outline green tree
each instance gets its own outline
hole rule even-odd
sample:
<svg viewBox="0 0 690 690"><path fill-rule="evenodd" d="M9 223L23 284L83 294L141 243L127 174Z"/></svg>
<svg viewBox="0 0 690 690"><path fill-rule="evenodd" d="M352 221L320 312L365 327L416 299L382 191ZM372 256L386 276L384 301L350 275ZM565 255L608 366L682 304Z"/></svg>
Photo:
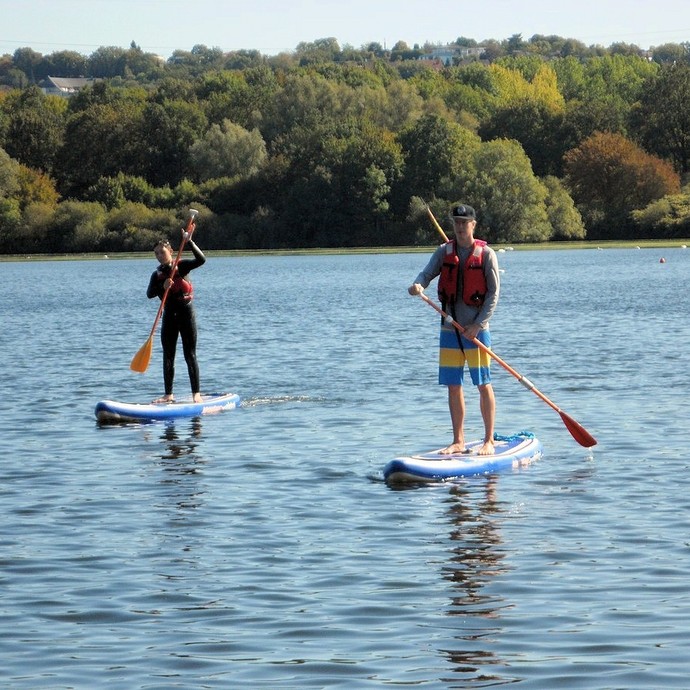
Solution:
<svg viewBox="0 0 690 690"><path fill-rule="evenodd" d="M340 119L345 115L353 90L348 86L331 82L320 75L303 71L286 76L283 88L277 93L266 114L261 130L266 142L271 142L281 135L287 133L294 127L318 128Z"/></svg>
<svg viewBox="0 0 690 690"><path fill-rule="evenodd" d="M16 197L20 204L22 211L29 205L33 203L38 203L54 208L58 205L59 195L51 178L47 175L39 171L20 164L18 171L19 188Z"/></svg>
<svg viewBox="0 0 690 690"><path fill-rule="evenodd" d="M675 169L684 175L690 172L690 65L675 65L668 67L664 67L657 76L650 78L642 92L639 105L631 116L632 126L637 133L637 140L649 151L673 161Z"/></svg>
<svg viewBox="0 0 690 690"><path fill-rule="evenodd" d="M13 57L13 63L16 68L26 75L29 84L34 84L38 82L37 74L37 70L43 58L41 54L28 47L23 47L15 50Z"/></svg>
<svg viewBox="0 0 690 690"><path fill-rule="evenodd" d="M13 197L19 189L19 172L20 168L19 163L10 156L4 149L0 148L0 198L6 198Z"/></svg>
<svg viewBox="0 0 690 690"><path fill-rule="evenodd" d="M562 111L554 109L535 99L526 98L499 109L480 126L479 133L480 137L485 140L504 138L518 140L529 157L535 173L540 176L549 174L560 175L562 171L562 157L568 147L564 137L564 117Z"/></svg>
<svg viewBox="0 0 690 690"><path fill-rule="evenodd" d="M630 115L630 106L621 97L612 94L598 99L570 100L567 104L562 127L562 143L565 150L576 147L579 143L596 132L618 133L624 136L628 136L628 122Z"/></svg>
<svg viewBox="0 0 690 690"><path fill-rule="evenodd" d="M89 76L97 78L109 78L125 76L125 70L127 63L127 53L124 49L114 46L108 47L100 47L90 55L88 62Z"/></svg>
<svg viewBox="0 0 690 690"><path fill-rule="evenodd" d="M205 134L191 146L189 153L192 165L201 181L222 177L248 177L257 173L265 164L268 157L265 144L257 128L250 132L229 120L224 120L221 125L213 124Z"/></svg>
<svg viewBox="0 0 690 690"><path fill-rule="evenodd" d="M597 99L614 95L618 96L630 105L634 104L644 91L646 81L658 72L658 66L642 57L635 55L603 55L588 60L585 64L585 74L584 91L577 96L581 99Z"/></svg>
<svg viewBox="0 0 690 690"><path fill-rule="evenodd" d="M189 154L190 147L200 137L207 127L207 121L202 111L193 104L183 101L167 101L163 103L149 103L144 110L142 119L140 143L145 156L145 163L139 171L131 172L143 174L148 181L157 186L168 184L173 187L186 178L192 176L191 162Z"/></svg>
<svg viewBox="0 0 690 690"><path fill-rule="evenodd" d="M219 124L227 119L231 120L245 127L249 127L256 120L256 116L253 112L251 92L244 75L238 71L225 71L204 74L196 88L197 97L202 104L209 123Z"/></svg>
<svg viewBox="0 0 690 690"><path fill-rule="evenodd" d="M558 88L566 103L573 99L584 99L586 92L586 68L584 62L572 56L555 59L549 63L556 74Z"/></svg>
<svg viewBox="0 0 690 690"><path fill-rule="evenodd" d="M139 251L150 250L156 242L162 238L179 238L179 228L182 224L174 210L152 209L141 203L126 202L120 206L109 211L103 220L103 233L99 239L99 249L109 251L121 248L126 250Z"/></svg>
<svg viewBox="0 0 690 690"><path fill-rule="evenodd" d="M266 110L270 107L279 87L276 77L265 65L241 71L228 71L208 73L201 78L196 88L196 95L203 108L209 122L219 124L225 119L229 119L247 129L252 129L261 124Z"/></svg>
<svg viewBox="0 0 690 690"><path fill-rule="evenodd" d="M471 201L477 210L481 237L493 243L536 242L548 240L553 233L546 209L547 188L533 175L530 162L523 149L517 142L509 140L495 140L481 144L473 159L476 174L458 185L459 198Z"/></svg>
<svg viewBox="0 0 690 690"><path fill-rule="evenodd" d="M273 202L278 221L283 225L282 246L351 246L369 242L377 235L378 224L388 213L389 189L400 174L403 162L400 150L392 134L364 123L349 120L345 122L324 124L316 128L293 128L289 135L282 137L268 168L272 177L267 187L281 190L280 197Z"/></svg>
<svg viewBox="0 0 690 690"><path fill-rule="evenodd" d="M402 206L406 207L411 196L420 196L427 199L437 196L444 198L452 198L458 176L469 177L473 154L479 148L480 142L479 138L467 129L434 115L429 115L421 118L401 134L399 138L405 162L404 176L398 194Z"/></svg>
<svg viewBox="0 0 690 690"><path fill-rule="evenodd" d="M661 65L688 64L690 58L690 54L686 45L674 43L667 43L653 48L653 61Z"/></svg>
<svg viewBox="0 0 690 690"><path fill-rule="evenodd" d="M105 234L105 228L106 210L99 204L91 202L67 201L62 203L57 207L48 231L45 250L53 253L92 251L98 249Z"/></svg>
<svg viewBox="0 0 690 690"><path fill-rule="evenodd" d="M140 176L119 173L113 177L102 177L84 193L83 200L99 202L108 209L118 208L126 202L141 203L150 208L163 208L170 209L184 203L186 191L178 190L179 186L174 189L167 185L160 187L155 187ZM195 197L197 193L194 188L188 196Z"/></svg>
<svg viewBox="0 0 690 690"><path fill-rule="evenodd" d="M5 150L0 147L0 251L7 253L14 253L22 250L17 244L17 230L20 226L21 210L17 195L20 189L20 164L9 156Z"/></svg>
<svg viewBox="0 0 690 690"><path fill-rule="evenodd" d="M69 51L68 50L55 52L45 57L45 66L46 76L63 77L82 77L86 75L88 71L88 59L83 55L75 51Z"/></svg>
<svg viewBox="0 0 690 690"><path fill-rule="evenodd" d="M554 176L546 176L541 180L547 191L545 202L548 220L552 228L552 240L567 240L584 239L586 235L586 230L580 213L577 209L572 198L560 179Z"/></svg>
<svg viewBox="0 0 690 690"><path fill-rule="evenodd" d="M63 144L56 163L56 171L60 191L64 196L79 197L102 176L114 176L121 172L129 174L140 174L145 162L146 153L137 134L142 131L142 105L130 102L123 102L104 105L95 104L68 117Z"/></svg>
<svg viewBox="0 0 690 690"><path fill-rule="evenodd" d="M45 96L38 87L34 86L17 93L14 97L5 99L2 105L7 114L6 150L12 157L30 167L50 173L61 145L65 120L66 104L64 100L53 96Z"/></svg>
<svg viewBox="0 0 690 690"><path fill-rule="evenodd" d="M10 243L5 245L0 239L0 250L9 253L42 253L46 251L50 229L55 213L55 208L54 204L37 201L29 203L23 211L21 218L12 234L7 237ZM0 230L0 238L3 236Z"/></svg>
<svg viewBox="0 0 690 690"><path fill-rule="evenodd" d="M337 39L331 37L318 39L312 42L302 42L297 45L295 52L301 66L311 65L326 62L331 62L336 61L341 52Z"/></svg>
<svg viewBox="0 0 690 690"><path fill-rule="evenodd" d="M690 189L685 189L678 194L665 196L653 202L644 208L632 211L631 216L638 230L638 236L646 238L686 238L690 236Z"/></svg>
<svg viewBox="0 0 690 690"><path fill-rule="evenodd" d="M385 86L381 85L368 87L363 86L356 90L360 98L351 100L351 114L389 131L398 132L423 115L424 103L412 84L402 80L396 80Z"/></svg>

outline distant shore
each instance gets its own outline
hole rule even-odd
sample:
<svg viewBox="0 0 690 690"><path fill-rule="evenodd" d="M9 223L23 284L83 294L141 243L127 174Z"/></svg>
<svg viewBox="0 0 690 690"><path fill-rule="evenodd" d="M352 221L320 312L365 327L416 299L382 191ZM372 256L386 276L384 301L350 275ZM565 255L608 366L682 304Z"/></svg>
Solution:
<svg viewBox="0 0 690 690"><path fill-rule="evenodd" d="M615 241L578 241L531 243L511 245L507 244L490 245L497 251L559 250L570 249L596 250L617 249L687 248L690 243L690 238L680 239ZM266 255L280 256L285 255L377 254L386 253L428 253L433 245L428 246L337 248L319 248L264 250L204 250L208 257L226 256L231 257L246 257ZM0 255L0 262L19 261L45 261L150 259L153 252L118 252L107 254L102 253L42 254Z"/></svg>

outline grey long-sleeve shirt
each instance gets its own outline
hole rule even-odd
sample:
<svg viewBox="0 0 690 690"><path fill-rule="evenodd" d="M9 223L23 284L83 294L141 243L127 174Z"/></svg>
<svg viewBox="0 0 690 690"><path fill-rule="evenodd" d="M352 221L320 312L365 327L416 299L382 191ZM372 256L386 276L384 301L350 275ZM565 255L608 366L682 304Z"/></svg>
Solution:
<svg viewBox="0 0 690 690"><path fill-rule="evenodd" d="M454 318L461 325L478 324L483 329L488 328L490 319L494 312L498 301L500 289L500 282L497 256L492 248L485 246L483 250L483 269L486 280L487 292L483 305L478 308L465 304L460 297L456 302ZM446 250L446 245L442 244L435 250L426 266L413 281L427 288L434 278L440 275L442 265ZM467 248L458 247L459 265L463 267L473 247ZM462 295L462 271L459 271L458 288L458 295Z"/></svg>

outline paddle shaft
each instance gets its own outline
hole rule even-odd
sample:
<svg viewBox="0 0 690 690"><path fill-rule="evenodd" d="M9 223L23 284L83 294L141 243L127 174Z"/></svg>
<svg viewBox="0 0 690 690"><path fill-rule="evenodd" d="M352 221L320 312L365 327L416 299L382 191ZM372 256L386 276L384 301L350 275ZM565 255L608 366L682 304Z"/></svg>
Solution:
<svg viewBox="0 0 690 690"><path fill-rule="evenodd" d="M520 382L524 387L533 392L556 411L561 412L560 408L537 389L531 381L522 375L513 368L476 337L470 338L466 336L465 337L496 361ZM420 297L439 313L444 319L446 323L455 327L462 334L466 333L464 328L424 293L420 293Z"/></svg>
<svg viewBox="0 0 690 690"><path fill-rule="evenodd" d="M540 391L536 387L529 379L519 373L483 343L476 338L467 338L497 362L526 388L531 391L559 414L574 439L584 447L590 447L598 442L582 426L563 411L552 401ZM455 327L460 333L464 333L465 329L439 306L430 299L423 292L418 295L442 316L446 322Z"/></svg>

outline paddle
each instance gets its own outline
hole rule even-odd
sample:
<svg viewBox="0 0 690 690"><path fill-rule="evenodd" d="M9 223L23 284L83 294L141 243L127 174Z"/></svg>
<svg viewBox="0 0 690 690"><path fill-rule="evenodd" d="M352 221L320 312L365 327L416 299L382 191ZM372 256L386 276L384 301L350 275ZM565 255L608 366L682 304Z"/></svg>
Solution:
<svg viewBox="0 0 690 690"><path fill-rule="evenodd" d="M426 208L427 212L435 227L445 242L448 242L449 240L447 236L436 219L428 204L426 204Z"/></svg>
<svg viewBox="0 0 690 690"><path fill-rule="evenodd" d="M535 394L559 414L566 427L575 440L581 445L588 448L597 444L596 439L575 420L564 412L546 396L535 387L533 383L516 371L489 348L476 338L471 338L472 342L496 361L524 386ZM462 334L465 329L422 292L420 296L423 300L443 316L446 322L454 326ZM428 204L426 209L436 228L443 238L448 241L447 237L434 216Z"/></svg>
<svg viewBox="0 0 690 690"><path fill-rule="evenodd" d="M565 425L575 440L581 445L588 448L597 444L597 440L575 420L564 412L546 396L535 387L533 383L523 376L509 365L489 348L476 338L470 338L473 343L497 362L520 382L526 388L534 393L560 415ZM455 327L460 333L464 333L465 329L435 303L422 292L418 295L428 304L444 317L445 321Z"/></svg>
<svg viewBox="0 0 690 690"><path fill-rule="evenodd" d="M151 358L153 343L153 338L157 324L162 314L170 288L170 285L165 291L161 300L158 311L156 316L148 338L144 344L135 355L132 360L130 366L130 370L140 373L144 373L147 369ZM190 215L185 230L186 236L183 235L179 248L171 269L170 278L174 275L187 239L190 238L195 228L195 219L198 214L198 210L190 209Z"/></svg>

